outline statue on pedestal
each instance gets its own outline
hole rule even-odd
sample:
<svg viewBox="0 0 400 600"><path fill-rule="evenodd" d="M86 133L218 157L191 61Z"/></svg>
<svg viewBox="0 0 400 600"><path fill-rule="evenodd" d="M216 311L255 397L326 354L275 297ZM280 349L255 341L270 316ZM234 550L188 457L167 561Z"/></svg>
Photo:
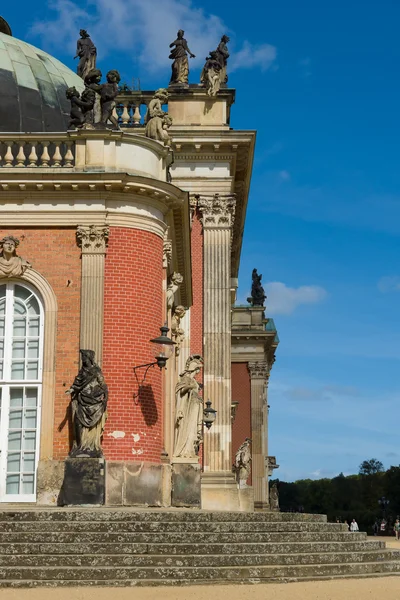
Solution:
<svg viewBox="0 0 400 600"><path fill-rule="evenodd" d="M117 119L112 114L116 104L115 99L119 93L119 83L121 79L119 72L116 70L111 70L106 74L107 83L102 85L100 93L101 101L101 123L106 127L108 120L112 123L116 129L120 129Z"/></svg>
<svg viewBox="0 0 400 600"><path fill-rule="evenodd" d="M183 282L183 277L180 273L174 272L170 277L168 285L166 294L167 300L167 308L171 310L173 309L175 298L175 293L178 291L179 287Z"/></svg>
<svg viewBox="0 0 400 600"><path fill-rule="evenodd" d="M202 440L203 418L203 401L199 394L200 384L195 380L196 375L200 372L203 365L203 358L199 355L192 355L187 359L185 371L180 375L180 379L176 386L175 436L173 456L184 458L196 458L198 454L200 444Z"/></svg>
<svg viewBox="0 0 400 600"><path fill-rule="evenodd" d="M173 60L171 80L169 85L180 84L188 86L189 65L188 54L191 58L195 58L195 55L189 49L187 42L184 38L184 30L179 30L177 34L177 39L169 45L170 48L175 47L170 53L169 58Z"/></svg>
<svg viewBox="0 0 400 600"><path fill-rule="evenodd" d="M80 457L99 458L103 456L101 445L101 440L107 416L108 389L101 370L95 361L95 353L91 350L80 350L82 361L82 366L71 387L65 393L71 395L72 417L74 433L74 444L69 456L75 458Z"/></svg>
<svg viewBox="0 0 400 600"><path fill-rule="evenodd" d="M85 80L86 75L92 70L96 68L96 62L97 50L89 35L86 30L82 29L81 28L80 33L81 38L77 42L77 50L75 58L80 58L80 60L77 69L77 73L81 78Z"/></svg>
<svg viewBox="0 0 400 600"><path fill-rule="evenodd" d="M20 243L18 239L12 236L5 236L0 242L0 278L20 277L27 269L31 267L31 263L16 255L16 249Z"/></svg>
<svg viewBox="0 0 400 600"><path fill-rule="evenodd" d="M66 97L71 103L69 129L76 128L82 128L86 122L88 113L93 110L94 104L94 98L91 97L84 91L81 98L80 94L74 86L66 90ZM83 98L85 97L86 101Z"/></svg>
<svg viewBox="0 0 400 600"><path fill-rule="evenodd" d="M200 82L206 89L209 96L215 97L220 89L221 81L221 67L220 63L217 58L217 51L211 51L209 57L206 58L206 62L202 70Z"/></svg>
<svg viewBox="0 0 400 600"><path fill-rule="evenodd" d="M252 276L252 285L251 296L246 300L253 306L259 306L263 307L267 297L265 294L264 289L261 284L262 274L258 275L257 269L253 269Z"/></svg>
<svg viewBox="0 0 400 600"><path fill-rule="evenodd" d="M159 88L155 93L148 106L144 121L146 126L145 133L146 137L160 141L169 146L169 137L167 131L168 127L172 124L172 119L169 117L167 112L163 111L162 106L168 102L168 91L163 88Z"/></svg>
<svg viewBox="0 0 400 600"><path fill-rule="evenodd" d="M274 483L270 488L269 494L269 498L270 510L273 511L280 511L279 502L279 494L278 490L277 483Z"/></svg>
<svg viewBox="0 0 400 600"><path fill-rule="evenodd" d="M237 483L240 489L248 487L247 482L251 472L251 439L247 437L242 445L241 445L236 453L235 458L234 468L233 469L236 475Z"/></svg>
<svg viewBox="0 0 400 600"><path fill-rule="evenodd" d="M217 55L217 59L220 64L221 68L220 77L221 85L226 85L228 81L227 68L227 61L229 57L229 52L226 44L231 40L227 35L223 35L216 51Z"/></svg>
<svg viewBox="0 0 400 600"><path fill-rule="evenodd" d="M179 357L180 351L180 346L182 342L185 338L185 332L180 326L181 320L186 315L186 310L184 306L180 305L175 307L173 313L171 321L171 331L173 342L174 340L176 344L175 349L175 355Z"/></svg>

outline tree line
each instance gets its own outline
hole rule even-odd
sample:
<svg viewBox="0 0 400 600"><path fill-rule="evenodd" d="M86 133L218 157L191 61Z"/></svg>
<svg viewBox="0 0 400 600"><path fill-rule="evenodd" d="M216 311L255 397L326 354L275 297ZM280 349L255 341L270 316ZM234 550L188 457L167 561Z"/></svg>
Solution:
<svg viewBox="0 0 400 600"><path fill-rule="evenodd" d="M371 533L374 522L383 518L389 523L387 529L391 534L392 530L391 525L400 513L400 466L392 466L385 471L382 463L374 458L361 463L358 474L346 476L342 473L331 479L325 478L317 480L305 479L290 483L277 479L270 482L278 484L280 509L285 512L300 512L326 514L331 522L347 520L349 524L354 517L362 530Z"/></svg>

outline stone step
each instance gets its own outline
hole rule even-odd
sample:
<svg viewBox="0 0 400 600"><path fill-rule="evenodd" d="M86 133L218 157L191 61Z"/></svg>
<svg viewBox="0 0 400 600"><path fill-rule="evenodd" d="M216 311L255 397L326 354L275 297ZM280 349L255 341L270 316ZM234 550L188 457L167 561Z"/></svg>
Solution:
<svg viewBox="0 0 400 600"><path fill-rule="evenodd" d="M326 541L322 542L300 542L291 540L285 543L276 543L270 542L253 544L249 543L227 544L198 544L194 545L182 543L178 544L141 544L116 542L106 543L98 543L86 540L80 543L9 543L0 542L0 556L7 555L24 555L28 554L41 555L75 555L92 554L96 555L107 554L126 554L131 555L136 554L172 556L179 555L188 555L203 556L210 555L253 554L330 553L376 551L385 549L385 543L380 541L354 541L354 538L349 536L349 541L341 542Z"/></svg>
<svg viewBox="0 0 400 600"><path fill-rule="evenodd" d="M345 542L349 540L349 535L355 541L366 539L366 533L331 532L296 532L295 536L292 532L232 533L187 533L183 535L179 533L153 532L142 533L126 532L111 532L93 533L89 529L78 532L49 532L45 533L37 532L3 532L0 539L4 543L16 543L20 542L31 543L83 543L89 539L94 543L105 543L123 542L152 544L159 543L184 544L215 543L248 543L293 541L294 536L298 541L306 542L339 541Z"/></svg>
<svg viewBox="0 0 400 600"><path fill-rule="evenodd" d="M295 521L287 522L264 522L260 521L252 522L228 521L220 523L214 522L139 522L131 521L101 522L97 521L89 522L79 522L51 521L47 522L39 521L26 521L8 522L2 521L0 525L0 534L10 532L48 532L52 533L61 532L78 532L84 530L94 532L104 532L123 533L136 532L177 533L181 532L208 533L268 532L348 532L347 526L342 524L329 523L299 522Z"/></svg>
<svg viewBox="0 0 400 600"><path fill-rule="evenodd" d="M96 553L80 555L48 555L44 554L0 555L0 567L71 567L139 567L212 567L274 565L316 565L371 562L400 561L400 551L394 550L382 550L378 551L352 552L343 551L323 553L258 554L236 554L178 555L118 554L100 554Z"/></svg>
<svg viewBox="0 0 400 600"><path fill-rule="evenodd" d="M3 508L0 512L0 521L12 522L21 521L75 521L80 522L103 521L115 521L172 522L224 522L229 521L252 522L277 522L286 521L327 523L326 515L301 514L295 513L265 512L246 513L240 512L209 512L192 510L188 511L184 510L157 510L145 509L141 511L127 508L122 510L105 509L101 508L95 510L87 509L70 509L70 508L43 510L39 508L33 508L28 510Z"/></svg>
<svg viewBox="0 0 400 600"><path fill-rule="evenodd" d="M300 565L292 566L284 565L244 567L137 567L64 567L0 567L0 581L22 580L29 581L53 581L58 585L60 581L67 581L92 582L92 585L113 585L112 581L121 581L125 586L136 585L136 581L158 581L161 586L168 580L172 583L179 584L181 580L191 580L195 585L199 581L222 581L231 583L245 581L249 582L303 578L328 577L384 573L391 574L400 572L400 561L376 562L337 564Z"/></svg>

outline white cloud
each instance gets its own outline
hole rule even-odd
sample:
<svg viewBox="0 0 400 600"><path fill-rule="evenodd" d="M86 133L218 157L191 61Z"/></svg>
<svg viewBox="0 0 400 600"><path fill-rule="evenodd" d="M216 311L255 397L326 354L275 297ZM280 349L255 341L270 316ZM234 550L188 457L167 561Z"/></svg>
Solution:
<svg viewBox="0 0 400 600"><path fill-rule="evenodd" d="M292 178L291 177L290 173L286 170L282 170L278 173L278 177L283 181L288 181Z"/></svg>
<svg viewBox="0 0 400 600"><path fill-rule="evenodd" d="M55 13L55 18L47 21L37 21L31 29L31 36L40 37L45 47L50 50L63 46L74 52L80 27L87 29L98 48L100 58L116 51L130 53L133 62L138 62L141 67L151 74L164 70L170 66L169 53L169 44L175 39L178 29L184 29L189 46L196 57L190 64L194 66L201 67L210 50L215 49L222 35L231 33L219 16L205 13L203 9L195 7L192 0L119 0L87 0L79 4L72 0L56 0L50 4ZM276 48L268 44L254 45L246 40L240 49L234 49L234 39L230 47L231 56L229 73L236 69L258 67L266 71L276 59Z"/></svg>
<svg viewBox="0 0 400 600"><path fill-rule="evenodd" d="M283 314L287 315L293 313L298 306L305 304L315 304L324 300L327 296L327 292L324 288L315 285L305 286L301 286L297 288L292 288L287 286L281 282L269 282L264 286L267 296L267 306L268 314L274 315Z"/></svg>
<svg viewBox="0 0 400 600"><path fill-rule="evenodd" d="M379 280L377 285L380 292L385 293L396 291L400 291L400 276L387 276L383 277Z"/></svg>

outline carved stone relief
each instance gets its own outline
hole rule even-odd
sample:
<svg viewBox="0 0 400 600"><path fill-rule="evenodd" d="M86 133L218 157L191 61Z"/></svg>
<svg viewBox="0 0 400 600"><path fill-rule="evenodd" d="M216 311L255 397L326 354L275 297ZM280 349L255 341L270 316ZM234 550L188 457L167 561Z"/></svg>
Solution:
<svg viewBox="0 0 400 600"><path fill-rule="evenodd" d="M270 368L267 362L248 362L248 368L250 375L251 379L263 379L268 380Z"/></svg>
<svg viewBox="0 0 400 600"><path fill-rule="evenodd" d="M243 444L239 448L236 453L235 457L235 461L233 469L236 475L237 483L240 489L248 487L247 482L251 472L251 463L252 459L251 454L251 438L246 438Z"/></svg>
<svg viewBox="0 0 400 600"><path fill-rule="evenodd" d="M0 242L0 278L18 277L23 275L26 270L32 266L29 262L16 254L16 250L20 242L18 239L12 236L5 236Z"/></svg>
<svg viewBox="0 0 400 600"><path fill-rule="evenodd" d="M92 225L90 226L78 226L76 234L78 244L81 248L83 254L105 254L108 243L109 235L109 226L100 226Z"/></svg>
<svg viewBox="0 0 400 600"><path fill-rule="evenodd" d="M167 289L166 295L167 299L167 308L172 310L175 302L175 295L180 286L183 282L183 276L179 273L174 272L169 279L169 283Z"/></svg>
<svg viewBox="0 0 400 600"><path fill-rule="evenodd" d="M197 205L201 213L203 227L232 227L234 223L236 203L236 197L233 195L224 195L216 194L212 197L199 197Z"/></svg>
<svg viewBox="0 0 400 600"><path fill-rule="evenodd" d="M172 242L170 238L169 240L169 230L168 228L164 235L163 250L163 268L167 269L171 263L172 259Z"/></svg>
<svg viewBox="0 0 400 600"><path fill-rule="evenodd" d="M173 313L171 322L171 326L172 340L176 342L175 351L175 355L178 356L180 355L180 348L181 344L185 338L185 332L180 326L181 321L186 314L186 310L184 306L180 305L175 307Z"/></svg>

